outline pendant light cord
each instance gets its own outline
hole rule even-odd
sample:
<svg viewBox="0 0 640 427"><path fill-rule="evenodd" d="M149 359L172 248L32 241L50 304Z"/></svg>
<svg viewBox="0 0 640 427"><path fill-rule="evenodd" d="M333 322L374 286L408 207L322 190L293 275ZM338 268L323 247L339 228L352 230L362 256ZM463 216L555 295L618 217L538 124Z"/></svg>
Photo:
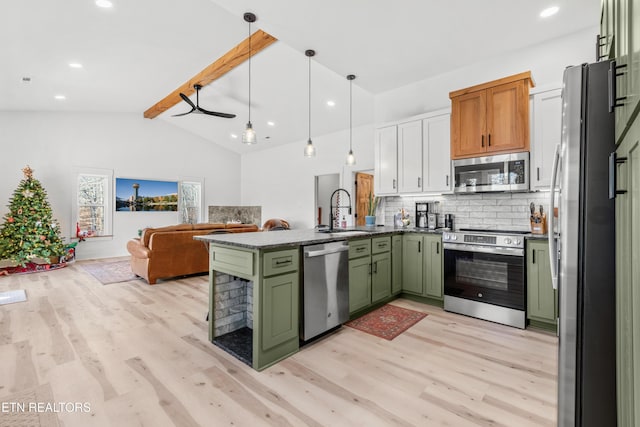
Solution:
<svg viewBox="0 0 640 427"><path fill-rule="evenodd" d="M353 80L351 78L350 83L350 115L349 113L350 118L349 123L350 121L350 153L352 150L352 84Z"/></svg>
<svg viewBox="0 0 640 427"><path fill-rule="evenodd" d="M308 139L310 142L311 138L310 136L311 134L311 56L308 56L308 67L309 81L309 85L308 92L309 90L308 102L309 106L308 107L309 131Z"/></svg>
<svg viewBox="0 0 640 427"><path fill-rule="evenodd" d="M252 51L251 40L251 22L249 22L249 53L248 64L249 82L248 86L249 90L248 99L249 111L248 118L249 124L251 121L251 55Z"/></svg>

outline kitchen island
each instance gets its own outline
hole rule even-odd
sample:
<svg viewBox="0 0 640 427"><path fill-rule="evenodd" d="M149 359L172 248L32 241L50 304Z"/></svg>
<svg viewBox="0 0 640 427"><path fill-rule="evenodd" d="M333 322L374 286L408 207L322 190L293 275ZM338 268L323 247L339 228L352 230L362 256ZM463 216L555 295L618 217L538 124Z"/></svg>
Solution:
<svg viewBox="0 0 640 427"><path fill-rule="evenodd" d="M209 340L257 370L261 370L298 351L299 343L300 288L302 277L301 248L306 245L398 234L405 230L391 227L360 227L328 233L315 230L287 230L256 233L214 234L194 237L208 245L210 265L209 286Z"/></svg>

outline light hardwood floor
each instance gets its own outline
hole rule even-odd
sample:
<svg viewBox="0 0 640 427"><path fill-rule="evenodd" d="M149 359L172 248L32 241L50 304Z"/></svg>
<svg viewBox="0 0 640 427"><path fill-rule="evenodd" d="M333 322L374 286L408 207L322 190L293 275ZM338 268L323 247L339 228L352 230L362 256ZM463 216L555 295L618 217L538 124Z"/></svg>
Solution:
<svg viewBox="0 0 640 427"><path fill-rule="evenodd" d="M556 424L557 337L548 333L517 329L449 313L437 308L401 299L392 303L428 313L427 317L391 342L346 327L308 346L294 356L258 373L208 342L206 321L208 290L207 276L191 277L150 286L141 280L103 285L82 269L80 261L63 269L46 273L0 277L0 291L26 289L28 302L0 306L0 405L28 395L42 403L78 402L90 405L90 411L40 414L40 425L89 426L422 426L552 426ZM0 411L0 426L19 425L11 411Z"/></svg>

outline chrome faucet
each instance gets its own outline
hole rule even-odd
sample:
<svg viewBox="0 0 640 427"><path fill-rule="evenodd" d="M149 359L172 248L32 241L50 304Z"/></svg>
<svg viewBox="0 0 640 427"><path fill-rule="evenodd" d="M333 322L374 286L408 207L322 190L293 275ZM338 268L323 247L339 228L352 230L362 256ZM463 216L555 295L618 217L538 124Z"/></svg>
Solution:
<svg viewBox="0 0 640 427"><path fill-rule="evenodd" d="M339 209L348 209L349 216L352 212L351 197L348 191L342 188L339 188L333 192L330 199L330 230L334 230L334 224L336 220L339 220ZM347 195L349 203L348 206L340 206L340 193L344 192ZM334 195L336 199L336 203L334 206Z"/></svg>

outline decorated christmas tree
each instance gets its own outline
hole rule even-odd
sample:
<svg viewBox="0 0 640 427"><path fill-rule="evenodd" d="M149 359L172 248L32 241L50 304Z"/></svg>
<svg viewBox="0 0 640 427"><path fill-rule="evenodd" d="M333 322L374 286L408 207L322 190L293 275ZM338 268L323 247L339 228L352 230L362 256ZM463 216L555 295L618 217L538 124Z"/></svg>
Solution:
<svg viewBox="0 0 640 427"><path fill-rule="evenodd" d="M7 259L24 265L35 260L39 262L50 263L50 257L62 256L65 252L65 246L60 235L60 226L52 217L52 211L47 199L47 194L39 181L33 178L33 170L27 166L22 170L25 177L14 192L9 205L9 211L4 217L4 222L0 228L0 259Z"/></svg>

